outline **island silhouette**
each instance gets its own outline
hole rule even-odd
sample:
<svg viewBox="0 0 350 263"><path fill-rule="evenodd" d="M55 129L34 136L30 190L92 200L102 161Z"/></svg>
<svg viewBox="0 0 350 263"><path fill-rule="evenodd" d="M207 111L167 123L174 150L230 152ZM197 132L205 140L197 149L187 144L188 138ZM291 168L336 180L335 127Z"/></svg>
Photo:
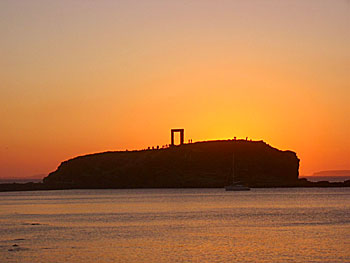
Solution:
<svg viewBox="0 0 350 263"><path fill-rule="evenodd" d="M350 180L343 183L332 183L324 181L318 182L311 182L306 179L299 179L299 159L296 153L288 150L284 151L277 149L262 141L253 141L246 139L236 139L195 142L184 143L184 129L171 129L171 144L161 147L154 147L142 150L105 152L79 156L61 163L58 168L43 179L43 183L9 184L0 184L0 191L66 189L156 188L220 188L230 183L230 178L232 166L232 155L235 155L235 177L246 186L253 187L327 187L350 186ZM176 132L180 132L180 145L174 145L174 136Z"/></svg>
<svg viewBox="0 0 350 263"><path fill-rule="evenodd" d="M80 187L85 188L147 188L162 187L166 188L179 187L223 187L228 184L232 165L232 153L236 155L236 172L238 179L251 187L272 186L284 186L296 184L298 178L299 160L294 152L278 150L261 141L233 140L209 141L192 143L160 149L133 151L105 152L77 157L62 163L57 170L49 174L44 180L45 184Z"/></svg>

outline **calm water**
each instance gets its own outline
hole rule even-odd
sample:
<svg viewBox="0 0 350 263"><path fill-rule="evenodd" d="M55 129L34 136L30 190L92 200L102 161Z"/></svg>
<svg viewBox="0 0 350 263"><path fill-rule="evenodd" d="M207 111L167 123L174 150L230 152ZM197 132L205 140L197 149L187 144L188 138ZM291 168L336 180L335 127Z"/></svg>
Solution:
<svg viewBox="0 0 350 263"><path fill-rule="evenodd" d="M335 188L331 189L254 189L249 192L226 192L222 189L173 189L121 190L84 190L21 192L0 193L0 262L166 262L350 262L350 188Z"/></svg>

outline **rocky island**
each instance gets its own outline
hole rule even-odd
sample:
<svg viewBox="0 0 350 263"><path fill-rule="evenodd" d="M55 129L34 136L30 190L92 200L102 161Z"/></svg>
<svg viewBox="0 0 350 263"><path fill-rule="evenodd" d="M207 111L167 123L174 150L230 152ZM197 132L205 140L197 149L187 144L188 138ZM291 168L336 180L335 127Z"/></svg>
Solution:
<svg viewBox="0 0 350 263"><path fill-rule="evenodd" d="M229 177L232 166L232 155L235 154L235 168L238 179L251 187L270 187L294 185L298 180L299 160L294 152L288 151L281 151L270 146L262 141L231 140L223 141L210 141L184 144L163 149L132 151L107 152L82 156L61 163L57 170L49 174L44 180L44 184L53 185L71 186L75 188L170 188L193 187L223 187L229 183Z"/></svg>
<svg viewBox="0 0 350 263"><path fill-rule="evenodd" d="M7 184L0 184L0 191L42 190L59 189L98 189L141 188L220 188L230 183L230 177L232 166L232 156L235 155L235 175L239 181L250 187L350 187L350 180L344 182L332 183L326 181L316 182L311 182L306 179L299 179L299 159L295 152L279 150L262 141L234 140L223 140L221 141L208 141L184 144L158 149L106 152L81 156L62 162L57 169L43 179L43 183Z"/></svg>

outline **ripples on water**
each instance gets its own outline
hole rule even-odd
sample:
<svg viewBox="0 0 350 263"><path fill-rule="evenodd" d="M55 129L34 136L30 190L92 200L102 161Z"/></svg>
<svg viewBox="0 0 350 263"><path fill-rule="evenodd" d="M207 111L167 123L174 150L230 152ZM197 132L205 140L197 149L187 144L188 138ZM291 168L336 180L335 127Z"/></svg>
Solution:
<svg viewBox="0 0 350 263"><path fill-rule="evenodd" d="M19 192L0 193L0 262L150 262L350 262L350 188L334 188L332 189L253 189L248 192L226 192L222 189L161 189L127 190L82 190Z"/></svg>

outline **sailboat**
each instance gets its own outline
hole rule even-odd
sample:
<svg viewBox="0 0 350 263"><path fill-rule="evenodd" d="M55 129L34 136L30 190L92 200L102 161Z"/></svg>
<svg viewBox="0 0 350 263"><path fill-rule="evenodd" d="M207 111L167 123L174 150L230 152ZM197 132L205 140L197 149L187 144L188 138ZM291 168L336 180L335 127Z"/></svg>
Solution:
<svg viewBox="0 0 350 263"><path fill-rule="evenodd" d="M234 155L233 153L232 160L232 164L231 177L232 183L229 185L225 186L225 190L228 191L249 191L250 189L249 187L245 186L238 181L235 181L235 168Z"/></svg>

